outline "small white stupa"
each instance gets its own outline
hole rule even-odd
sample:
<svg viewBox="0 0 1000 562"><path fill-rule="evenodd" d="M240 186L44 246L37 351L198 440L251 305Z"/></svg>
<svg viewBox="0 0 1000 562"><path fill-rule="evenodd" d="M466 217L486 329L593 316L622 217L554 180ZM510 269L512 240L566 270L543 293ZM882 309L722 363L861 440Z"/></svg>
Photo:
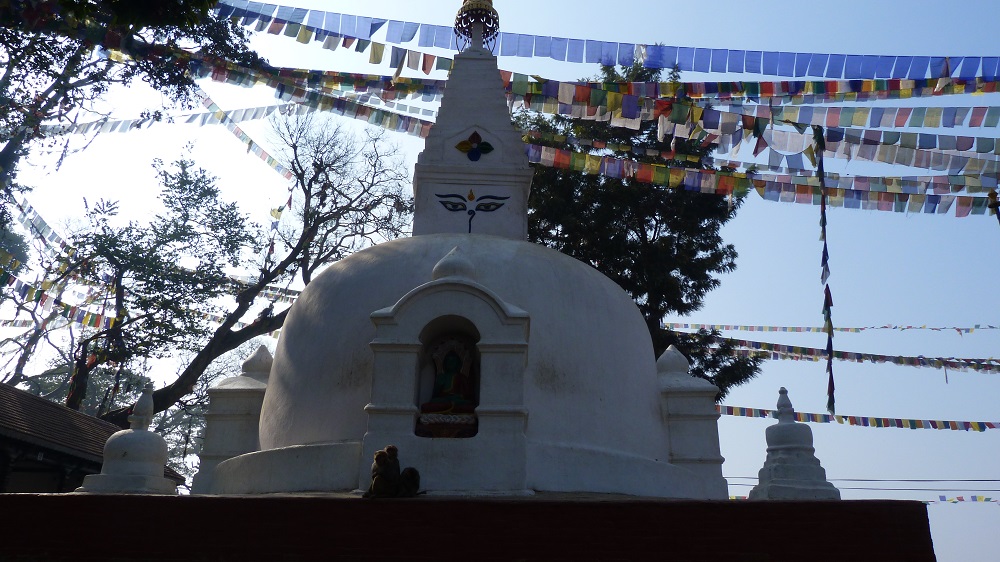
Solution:
<svg viewBox="0 0 1000 562"><path fill-rule="evenodd" d="M152 383L147 383L129 418L130 429L114 433L105 444L101 474L86 476L82 485L76 492L107 494L176 494L176 484L163 476L168 456L167 444L161 436L148 430L154 414Z"/></svg>
<svg viewBox="0 0 1000 562"><path fill-rule="evenodd" d="M486 45L496 37L499 20L490 0L466 0L456 20L456 31L468 45L457 57L438 118L416 165L414 235L365 249L329 267L308 285L290 310L278 343L260 417L259 451L224 460L214 471L212 493L237 494L367 489L373 454L389 445L398 446L400 462L419 469L422 487L431 493L525 495L536 491L613 493L673 498L726 499L728 492L722 473L713 385L691 379L686 360L674 349L658 370L651 338L640 311L626 292L594 268L549 248L527 242L527 205L532 175L520 134L511 123L496 59Z"/></svg>
<svg viewBox="0 0 1000 562"><path fill-rule="evenodd" d="M779 422L766 428L767 456L765 462L759 473L759 483L749 492L749 499L778 500L840 500L840 491L827 480L826 474L815 454L811 429L807 425L796 422L794 409L787 395L787 391L783 386L779 392L777 407Z"/></svg>

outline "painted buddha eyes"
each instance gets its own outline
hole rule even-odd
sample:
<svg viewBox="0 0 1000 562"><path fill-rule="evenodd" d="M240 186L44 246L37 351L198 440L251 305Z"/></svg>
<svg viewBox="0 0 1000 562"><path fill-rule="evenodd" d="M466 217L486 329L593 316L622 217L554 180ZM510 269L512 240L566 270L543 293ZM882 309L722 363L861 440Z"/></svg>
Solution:
<svg viewBox="0 0 1000 562"><path fill-rule="evenodd" d="M466 204L463 202L459 202L443 200L439 202L448 210L453 212L466 210Z"/></svg>
<svg viewBox="0 0 1000 562"><path fill-rule="evenodd" d="M483 203L478 203L475 210L482 212L491 212L496 210L504 206L504 203L498 202L487 202Z"/></svg>
<svg viewBox="0 0 1000 562"><path fill-rule="evenodd" d="M460 194L434 194L439 198L439 202L450 212L457 212L466 211L469 216L469 233L472 233L472 220L478 212L493 212L503 207L506 201L510 197L503 197L488 195L481 196L477 198L471 189L467 197ZM475 207L470 209L469 206L475 202Z"/></svg>

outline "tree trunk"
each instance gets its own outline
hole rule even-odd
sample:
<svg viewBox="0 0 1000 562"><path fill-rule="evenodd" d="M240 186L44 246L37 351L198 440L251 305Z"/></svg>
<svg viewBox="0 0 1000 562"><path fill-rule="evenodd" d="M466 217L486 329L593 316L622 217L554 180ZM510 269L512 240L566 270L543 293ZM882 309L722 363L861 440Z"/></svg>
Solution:
<svg viewBox="0 0 1000 562"><path fill-rule="evenodd" d="M193 387L209 366L215 359L255 337L274 331L282 326L288 311L286 310L277 315L261 320L239 331L234 332L225 327L216 332L211 339L196 355L180 375L169 385L153 392L154 413L163 412L192 391ZM100 418L124 428L129 426L128 418L132 410L132 406L104 413Z"/></svg>

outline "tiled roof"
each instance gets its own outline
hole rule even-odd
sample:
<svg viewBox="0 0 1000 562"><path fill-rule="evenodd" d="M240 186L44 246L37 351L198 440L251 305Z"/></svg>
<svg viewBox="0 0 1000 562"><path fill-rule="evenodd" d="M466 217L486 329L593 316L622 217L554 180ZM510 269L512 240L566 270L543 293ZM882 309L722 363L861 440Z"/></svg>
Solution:
<svg viewBox="0 0 1000 562"><path fill-rule="evenodd" d="M0 435L20 440L92 461L102 462L104 444L112 434L120 430L118 426L79 412L5 384L0 384Z"/></svg>
<svg viewBox="0 0 1000 562"><path fill-rule="evenodd" d="M103 460L104 446L110 436L121 429L113 424L79 412L5 384L0 384L0 436L21 441L100 464ZM165 474L172 479L183 481L183 477L169 468Z"/></svg>

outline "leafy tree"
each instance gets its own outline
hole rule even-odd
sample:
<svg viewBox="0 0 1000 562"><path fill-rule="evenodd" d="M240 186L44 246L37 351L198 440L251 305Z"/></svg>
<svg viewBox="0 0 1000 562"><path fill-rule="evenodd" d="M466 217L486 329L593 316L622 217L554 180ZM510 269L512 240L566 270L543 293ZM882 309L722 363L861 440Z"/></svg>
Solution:
<svg viewBox="0 0 1000 562"><path fill-rule="evenodd" d="M199 456L201 452L206 424L205 417L209 407L209 399L208 390L224 378L239 376L242 372L242 363L252 355L261 344L273 348L273 340L269 338L259 337L242 344L236 349L219 357L198 380L192 392L156 417L152 430L163 436L168 446L168 466L184 476L189 483L198 469Z"/></svg>
<svg viewBox="0 0 1000 562"><path fill-rule="evenodd" d="M657 356L673 343L692 360L692 373L715 382L721 389L720 399L732 387L753 378L759 370L759 359L733 357L718 333L681 334L660 328L666 314L688 314L701 308L705 295L720 284L717 275L735 270L737 253L733 246L723 243L719 229L735 216L743 198L731 200L668 187L640 183L630 179L615 179L565 170L536 166L529 204L529 240L544 244L588 263L618 283L636 302L650 331ZM632 158L641 162L665 163L657 157L645 156L647 148L657 152L675 150L681 157L666 164L681 167L707 167L712 146L702 146L695 140L668 137L659 142L655 122L644 122L638 131L597 122L519 112L514 119L521 128L570 137L565 143L542 142L551 146L578 151L594 150L579 143L578 138L633 146ZM626 68L602 67L599 80L607 82L660 82L660 71L635 64ZM682 155L697 155L698 161L693 163ZM678 80L676 71L670 79Z"/></svg>
<svg viewBox="0 0 1000 562"><path fill-rule="evenodd" d="M276 311L272 294L274 284L309 283L321 267L373 242L394 238L402 233L412 212L412 200L403 192L408 178L394 148L386 145L376 133L359 139L311 113L275 121L280 160L293 173L292 206L270 244L265 237L266 230L251 223L234 204L222 201L213 178L185 157L169 166L157 161L155 168L164 189L159 197L164 209L149 222L119 224L116 205L102 200L88 210L89 227L71 238L74 253L51 265L47 281L57 286L81 278L89 280L91 293L106 315L117 319L112 326L86 327L70 334L70 351L62 350L73 365L65 404L72 408L81 408L87 396L92 372L159 358L189 356L174 381L154 393L154 408L159 413L183 401L200 386L213 361L243 344L280 328L288 310ZM36 346L12 346L22 376L8 377L7 383L28 384L22 367L37 350ZM103 418L126 427L130 406L121 406L102 413ZM234 281L234 272L249 265L253 275L249 281Z"/></svg>
<svg viewBox="0 0 1000 562"><path fill-rule="evenodd" d="M208 9L215 3L208 0L6 0L0 2L0 196L7 203L11 193L25 188L14 183L17 165L33 146L40 144L71 150L69 137L60 142L57 132L43 125L74 123L94 116L94 103L114 84L127 85L138 79L145 81L175 102L190 104L195 83L187 71L187 63L178 53L197 51L199 56L225 58L245 66L256 67L263 63L248 47L246 31L232 21L209 16ZM107 49L120 49L128 53L128 57L109 57ZM7 224L9 215L4 205L0 226ZM159 111L153 111L148 118L159 118Z"/></svg>

